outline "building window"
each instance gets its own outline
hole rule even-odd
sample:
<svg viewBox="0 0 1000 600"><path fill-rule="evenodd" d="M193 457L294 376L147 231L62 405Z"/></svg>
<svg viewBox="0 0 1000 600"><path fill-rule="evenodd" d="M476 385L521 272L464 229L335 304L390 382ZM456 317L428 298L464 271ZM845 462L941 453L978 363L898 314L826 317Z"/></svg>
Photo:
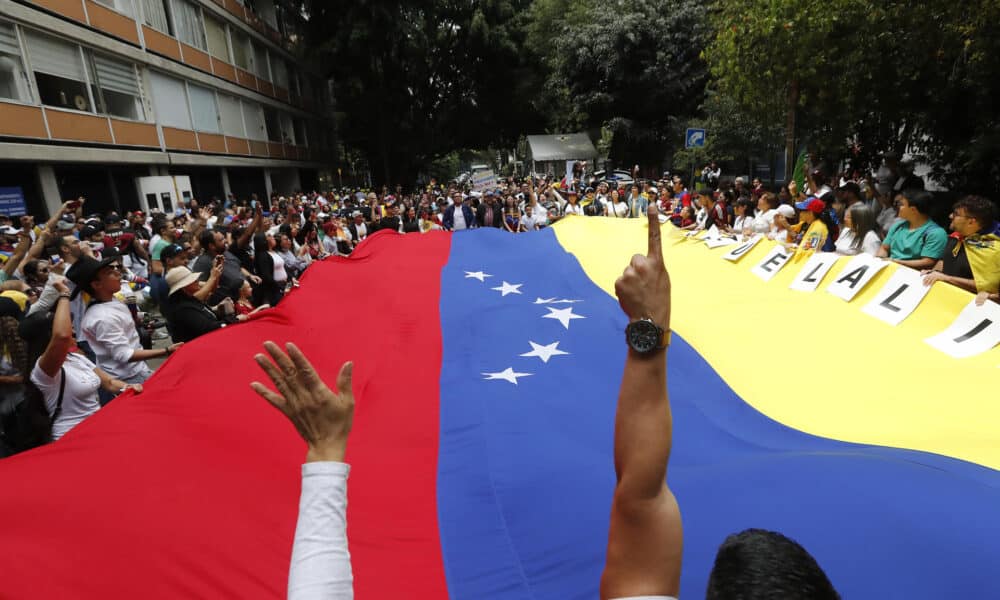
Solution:
<svg viewBox="0 0 1000 600"><path fill-rule="evenodd" d="M80 48L76 45L53 38L29 32L26 36L29 55L41 102L46 105L91 112L94 111L86 70Z"/></svg>
<svg viewBox="0 0 1000 600"><path fill-rule="evenodd" d="M184 129L192 129L192 123L183 81L155 72L149 72L149 78L156 119L161 125Z"/></svg>
<svg viewBox="0 0 1000 600"><path fill-rule="evenodd" d="M118 11L130 17L134 17L134 9L132 4L132 0L94 0L98 3Z"/></svg>
<svg viewBox="0 0 1000 600"><path fill-rule="evenodd" d="M172 0L171 6L178 39L182 42L204 51L208 50L200 8L187 0Z"/></svg>
<svg viewBox="0 0 1000 600"><path fill-rule="evenodd" d="M23 102L31 102L31 97L26 72L24 68L16 30L12 24L0 22L0 98L15 100Z"/></svg>
<svg viewBox="0 0 1000 600"><path fill-rule="evenodd" d="M306 128L304 120L296 117L293 121L294 125L295 143L299 146L307 146Z"/></svg>
<svg viewBox="0 0 1000 600"><path fill-rule="evenodd" d="M271 64L275 85L286 90L290 89L289 80L289 73L285 61L279 57L271 59Z"/></svg>
<svg viewBox="0 0 1000 600"><path fill-rule="evenodd" d="M268 62L268 54L266 48L258 44L254 44L253 48L254 54L254 72L256 76L266 81L271 82L271 77Z"/></svg>
<svg viewBox="0 0 1000 600"><path fill-rule="evenodd" d="M173 35L173 31L170 25L166 5L167 0L142 0L143 20L146 25L161 32L169 35Z"/></svg>
<svg viewBox="0 0 1000 600"><path fill-rule="evenodd" d="M229 54L228 41L228 37L226 29L226 25L210 17L205 17L205 27L207 36L208 50L211 56L227 63L233 62Z"/></svg>
<svg viewBox="0 0 1000 600"><path fill-rule="evenodd" d="M236 66L246 71L252 71L252 49L250 43L249 37L242 33L235 30L231 30L232 35L231 39L233 50L234 61Z"/></svg>
<svg viewBox="0 0 1000 600"><path fill-rule="evenodd" d="M228 95L220 94L218 96L220 108L220 113L223 133L229 137L243 138L247 137L239 99Z"/></svg>
<svg viewBox="0 0 1000 600"><path fill-rule="evenodd" d="M219 118L218 108L216 104L215 93L209 89L189 83L188 88L194 127L196 130L211 133L220 133Z"/></svg>
<svg viewBox="0 0 1000 600"><path fill-rule="evenodd" d="M93 71L96 76L95 86L96 90L95 96L103 112L110 115L135 120L142 120L144 116L141 99L140 85L135 65L116 60L97 54L93 54Z"/></svg>
<svg viewBox="0 0 1000 600"><path fill-rule="evenodd" d="M267 140L267 132L264 111L261 105L257 103L248 101L242 101L242 109L245 124L246 134L249 139L257 141L263 141Z"/></svg>
<svg viewBox="0 0 1000 600"><path fill-rule="evenodd" d="M283 140L278 114L276 110L270 107L265 107L264 110L267 138L270 142L281 143Z"/></svg>

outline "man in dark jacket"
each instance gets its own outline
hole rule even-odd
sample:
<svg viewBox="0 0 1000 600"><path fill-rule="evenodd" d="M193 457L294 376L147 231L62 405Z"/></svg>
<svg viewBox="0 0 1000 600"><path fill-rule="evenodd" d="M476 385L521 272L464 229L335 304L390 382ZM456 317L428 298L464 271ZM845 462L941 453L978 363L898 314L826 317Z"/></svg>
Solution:
<svg viewBox="0 0 1000 600"><path fill-rule="evenodd" d="M464 197L461 192L455 191L452 196L453 200L453 204L445 209L443 219L443 226L445 230L452 231L475 228L477 225L475 214L471 208L464 203ZM456 220L456 212L461 214Z"/></svg>
<svg viewBox="0 0 1000 600"><path fill-rule="evenodd" d="M503 211L500 205L496 200L496 196L494 191L490 190L485 193L484 202L480 204L477 213L477 220L480 225L484 227L488 227L501 228L503 220Z"/></svg>
<svg viewBox="0 0 1000 600"><path fill-rule="evenodd" d="M170 309L166 315L170 328L172 336L175 342L187 342L207 333L226 326L212 310L202 301L196 298L194 294L201 288L199 274L191 271L187 267L181 266L172 269L167 273L166 280L170 293Z"/></svg>

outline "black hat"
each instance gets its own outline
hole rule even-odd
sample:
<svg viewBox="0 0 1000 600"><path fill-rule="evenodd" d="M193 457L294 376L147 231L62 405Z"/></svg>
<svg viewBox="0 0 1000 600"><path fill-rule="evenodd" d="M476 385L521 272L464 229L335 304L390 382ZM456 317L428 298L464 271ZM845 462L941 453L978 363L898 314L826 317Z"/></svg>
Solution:
<svg viewBox="0 0 1000 600"><path fill-rule="evenodd" d="M88 240L100 231L95 227L91 225L87 225L79 231L81 241L82 240Z"/></svg>
<svg viewBox="0 0 1000 600"><path fill-rule="evenodd" d="M172 259L186 250L181 245L177 244L170 244L162 249L160 255L162 260Z"/></svg>
<svg viewBox="0 0 1000 600"><path fill-rule="evenodd" d="M122 219L120 215L116 212L108 213L103 222L108 225L113 224L121 223Z"/></svg>
<svg viewBox="0 0 1000 600"><path fill-rule="evenodd" d="M66 277L73 282L76 286L71 295L71 300L79 294L81 290L93 295L93 291L90 285L97 276L100 270L120 260L120 256L111 256L99 261L89 257L82 257L69 268L66 273Z"/></svg>

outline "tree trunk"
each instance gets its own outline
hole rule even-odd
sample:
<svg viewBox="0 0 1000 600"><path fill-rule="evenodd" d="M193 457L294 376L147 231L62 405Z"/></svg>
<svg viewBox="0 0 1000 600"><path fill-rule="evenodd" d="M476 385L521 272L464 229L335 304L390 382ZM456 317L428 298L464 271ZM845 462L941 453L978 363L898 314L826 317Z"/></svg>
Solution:
<svg viewBox="0 0 1000 600"><path fill-rule="evenodd" d="M797 107L799 100L799 84L797 80L792 80L789 85L786 121L785 142L785 182L790 182L793 174L797 158L796 152L795 135Z"/></svg>

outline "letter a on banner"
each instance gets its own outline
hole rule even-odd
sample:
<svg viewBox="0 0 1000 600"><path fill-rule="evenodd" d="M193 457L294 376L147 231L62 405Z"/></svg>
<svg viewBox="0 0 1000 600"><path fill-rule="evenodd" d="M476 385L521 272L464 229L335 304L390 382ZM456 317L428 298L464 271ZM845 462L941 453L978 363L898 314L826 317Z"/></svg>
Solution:
<svg viewBox="0 0 1000 600"><path fill-rule="evenodd" d="M883 268L887 266L888 262L871 256L863 252L851 260L830 285L826 288L828 292L846 301L852 300Z"/></svg>
<svg viewBox="0 0 1000 600"><path fill-rule="evenodd" d="M900 265L886 285L876 294L875 298L862 309L865 313L877 318L891 325L896 326L909 316L917 307L929 291L931 286L924 285L922 275L917 271Z"/></svg>
<svg viewBox="0 0 1000 600"><path fill-rule="evenodd" d="M722 258L733 262L737 262L755 246L763 237L762 233L753 236L747 241L723 255Z"/></svg>
<svg viewBox="0 0 1000 600"><path fill-rule="evenodd" d="M787 263L793 254L793 252L786 250L782 245L777 245L769 252L761 262L750 271L766 282L771 280Z"/></svg>
<svg viewBox="0 0 1000 600"><path fill-rule="evenodd" d="M990 350L1000 342L1000 305L988 301L982 306L976 306L974 299L963 310L956 319L944 332L926 339L926 343L955 358L967 358Z"/></svg>
<svg viewBox="0 0 1000 600"><path fill-rule="evenodd" d="M806 292L814 292L827 273L838 260L839 256L834 253L817 253L812 255L796 276L789 288L791 289Z"/></svg>

